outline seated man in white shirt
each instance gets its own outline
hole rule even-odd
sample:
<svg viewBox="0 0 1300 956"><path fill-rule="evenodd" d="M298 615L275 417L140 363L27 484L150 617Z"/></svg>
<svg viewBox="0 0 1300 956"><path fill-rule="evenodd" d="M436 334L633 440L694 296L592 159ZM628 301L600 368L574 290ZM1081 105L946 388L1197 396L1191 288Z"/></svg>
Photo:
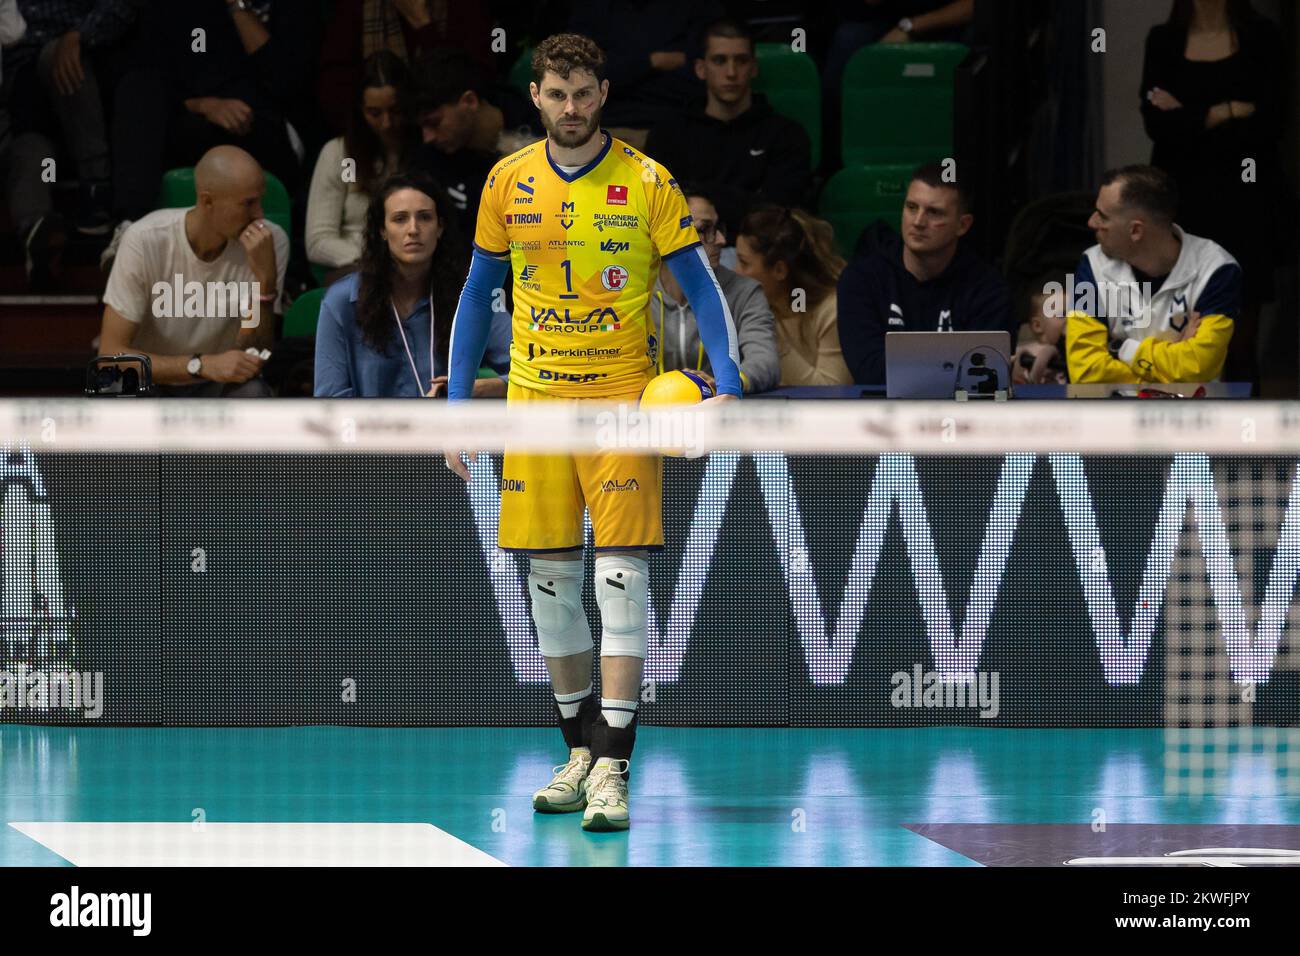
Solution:
<svg viewBox="0 0 1300 956"><path fill-rule="evenodd" d="M215 397L266 397L272 392L260 374L266 359L251 353L271 349L289 252L289 239L280 227L263 219L264 173L255 159L241 148L226 145L209 150L195 168L197 203L192 209L159 209L133 223L124 235L106 287L99 351L102 356L130 352L148 355L154 382L161 395Z"/></svg>

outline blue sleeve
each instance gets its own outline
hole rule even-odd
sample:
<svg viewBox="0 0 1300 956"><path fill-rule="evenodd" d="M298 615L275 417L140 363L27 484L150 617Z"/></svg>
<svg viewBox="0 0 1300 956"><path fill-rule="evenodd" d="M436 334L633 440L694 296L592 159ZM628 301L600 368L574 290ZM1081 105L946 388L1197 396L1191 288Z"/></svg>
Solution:
<svg viewBox="0 0 1300 956"><path fill-rule="evenodd" d="M352 320L352 311L346 296L342 297L344 308L341 312L336 303L340 297L327 295L322 302L315 338L314 384L313 397L354 397L356 393L350 367L348 342L345 330L345 320Z"/></svg>
<svg viewBox="0 0 1300 956"><path fill-rule="evenodd" d="M448 401L467 400L472 397L474 383L485 353L492 328L492 300L494 291L500 287L509 270L509 260L491 257L476 249L473 253L469 274L461 294L453 323L450 348Z"/></svg>
<svg viewBox="0 0 1300 956"><path fill-rule="evenodd" d="M695 316L698 329L714 374L719 394L730 394L740 397L743 393L739 370L739 354L736 332L729 308L701 247L697 244L672 254L664 260L674 277L685 293Z"/></svg>
<svg viewBox="0 0 1300 956"><path fill-rule="evenodd" d="M1198 297L1193 307L1200 315L1222 315L1235 321L1240 315L1242 287L1242 270L1238 264L1225 264L1215 271Z"/></svg>

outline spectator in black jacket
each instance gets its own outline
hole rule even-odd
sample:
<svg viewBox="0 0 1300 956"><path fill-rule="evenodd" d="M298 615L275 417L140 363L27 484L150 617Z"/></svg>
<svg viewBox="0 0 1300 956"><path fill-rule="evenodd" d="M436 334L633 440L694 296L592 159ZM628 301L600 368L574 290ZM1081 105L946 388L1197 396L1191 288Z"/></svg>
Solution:
<svg viewBox="0 0 1300 956"><path fill-rule="evenodd" d="M838 288L838 327L843 356L857 384L885 384L885 335L892 331L1008 331L1014 344L1018 325L1012 314L1008 289L998 272L959 245L973 223L970 198L960 183L945 181L945 168L935 162L918 168L912 176L901 219L901 238L879 220L864 232L857 252L840 277Z"/></svg>
<svg viewBox="0 0 1300 956"><path fill-rule="evenodd" d="M263 168L275 174L293 196L302 180L305 130L315 121L311 85L320 29L318 5L309 0L251 0L239 5L225 0L152 0L143 12L134 66L119 86L114 129L114 204L118 227L100 262L107 271L126 227L154 208L165 168L190 166L216 145L235 144L254 156Z"/></svg>
<svg viewBox="0 0 1300 956"><path fill-rule="evenodd" d="M13 46L5 52L5 72L0 94L0 114L7 108L12 114L12 129L0 128L0 144L13 135L5 182L11 217L23 242L30 285L39 291L58 288L58 261L68 237L68 226L54 208L51 187L44 174L46 161L55 154L55 143L62 145L58 179L79 181L79 200L74 225L79 234L98 236L113 230L108 192L111 166L106 106L111 104L137 10L133 0L25 0L21 3L1 4ZM14 19L26 27L13 39Z"/></svg>
<svg viewBox="0 0 1300 956"><path fill-rule="evenodd" d="M723 19L710 25L704 33L704 56L695 61L695 73L706 85L706 98L693 112L653 128L646 145L646 154L667 167L677 179L700 183L713 196L725 227L734 236L745 215L758 205L804 206L811 175L811 145L805 130L797 122L775 113L762 94L752 92L752 82L758 71L752 35L740 24Z"/></svg>
<svg viewBox="0 0 1300 956"><path fill-rule="evenodd" d="M1236 322L1223 377L1235 381L1255 381L1258 308L1275 297L1274 274L1279 248L1279 216L1283 187L1277 145L1284 137L1280 99L1285 83L1278 26L1255 12L1248 0L1214 0L1204 3L1176 0L1169 22L1153 27L1147 39L1141 93L1142 116L1154 146L1151 163L1172 175L1180 197L1179 224L1186 232L1210 238L1224 247L1243 266L1244 300ZM1244 179L1243 160L1254 160L1253 177Z"/></svg>
<svg viewBox="0 0 1300 956"><path fill-rule="evenodd" d="M603 123L612 133L639 150L645 146L646 131L679 115L698 88L689 66L705 26L724 15L721 0L693 0L689 4L674 0L575 0L567 30L592 38L605 53L611 94L602 112Z"/></svg>
<svg viewBox="0 0 1300 956"><path fill-rule="evenodd" d="M466 51L440 48L416 61L414 68L415 83L411 109L424 141L411 165L430 175L446 190L456 211L459 226L466 235L472 235L476 226L478 200L489 173L499 159L545 137L536 106L521 92L503 84L494 84Z"/></svg>

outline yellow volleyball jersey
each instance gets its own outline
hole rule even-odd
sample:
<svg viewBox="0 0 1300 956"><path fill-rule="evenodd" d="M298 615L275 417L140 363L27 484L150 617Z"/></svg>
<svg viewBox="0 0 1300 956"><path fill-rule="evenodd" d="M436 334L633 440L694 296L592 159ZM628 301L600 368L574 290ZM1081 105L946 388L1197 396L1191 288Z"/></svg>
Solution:
<svg viewBox="0 0 1300 956"><path fill-rule="evenodd" d="M637 389L652 374L657 348L647 310L662 260L700 245L685 196L665 168L606 132L606 144L595 159L570 175L554 165L545 139L502 159L493 169L482 192L474 242L480 252L512 262L514 302L510 375L512 382L565 397L607 397Z"/></svg>

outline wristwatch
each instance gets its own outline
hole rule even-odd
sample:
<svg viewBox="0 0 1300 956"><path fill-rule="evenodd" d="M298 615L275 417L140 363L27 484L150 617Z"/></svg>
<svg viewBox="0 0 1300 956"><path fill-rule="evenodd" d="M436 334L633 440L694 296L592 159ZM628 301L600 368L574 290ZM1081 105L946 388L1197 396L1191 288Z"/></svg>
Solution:
<svg viewBox="0 0 1300 956"><path fill-rule="evenodd" d="M202 365L200 354L194 354L186 365L187 371L190 375L199 377Z"/></svg>
<svg viewBox="0 0 1300 956"><path fill-rule="evenodd" d="M914 29L914 24L912 19L908 17L904 17L898 23L897 28L902 32L910 37ZM242 4L243 0L238 0Z"/></svg>

